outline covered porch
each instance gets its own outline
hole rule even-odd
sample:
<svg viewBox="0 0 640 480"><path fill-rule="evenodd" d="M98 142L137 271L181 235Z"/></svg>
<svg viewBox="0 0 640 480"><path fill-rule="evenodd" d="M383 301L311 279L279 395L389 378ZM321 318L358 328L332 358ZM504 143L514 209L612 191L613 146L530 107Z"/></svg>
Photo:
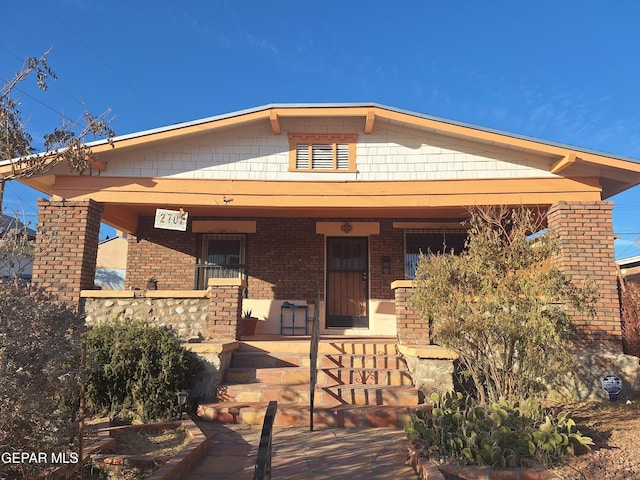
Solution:
<svg viewBox="0 0 640 480"><path fill-rule="evenodd" d="M333 207L309 209L305 217L299 208L267 209L240 207L241 196L234 196L234 202L215 206L192 205L183 209L189 213L188 229L178 232L154 227L153 206L127 203L122 195L113 198L105 194L103 204L93 200L41 200L39 230L41 251L34 266L34 279L65 301L78 304L90 317L113 318L119 315L144 315L173 326L186 341L233 341L240 338L243 313L258 318L257 335L308 334L308 322L318 309L321 334L396 337L401 345L430 345L429 326L409 306L412 291L411 270L418 250L462 243L467 209L450 205L463 201L455 195L444 195L439 206L374 208ZM540 204L539 194L519 194L524 199L538 198L537 207L547 209L548 224L560 235L561 253L556 260L558 266L578 281L591 278L600 286L596 319L574 315L575 341L600 351L621 352L619 306L613 248L610 202L589 200ZM93 283L99 221L107 219L119 228L129 224L129 247L125 291L95 291ZM479 204L501 204L508 197L486 191L474 199ZM119 217L135 220L135 224L112 222ZM575 197L592 196L583 192Z"/></svg>

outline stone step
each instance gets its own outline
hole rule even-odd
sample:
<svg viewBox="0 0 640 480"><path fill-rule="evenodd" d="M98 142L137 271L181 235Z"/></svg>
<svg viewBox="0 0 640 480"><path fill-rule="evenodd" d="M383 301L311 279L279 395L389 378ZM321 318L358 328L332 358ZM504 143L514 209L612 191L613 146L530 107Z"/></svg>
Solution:
<svg viewBox="0 0 640 480"><path fill-rule="evenodd" d="M428 410L430 405L408 406L399 405L393 406L360 406L335 404L314 408L314 429L342 427L398 427L403 428L409 416L408 408L414 411L418 408ZM213 403L199 405L198 414L203 420L220 423L262 425L268 402L239 402L235 403ZM278 426L309 426L310 409L308 405L291 404L279 402L274 424Z"/></svg>
<svg viewBox="0 0 640 480"><path fill-rule="evenodd" d="M330 405L338 403L356 405L417 405L421 399L421 393L413 387L405 386L391 386L352 384L335 384L316 387L314 402L318 405ZM310 388L308 384L292 384L288 385L278 384L248 383L246 384L223 384L218 387L218 401L223 402L266 402L274 400L280 402L300 404L309 404Z"/></svg>
<svg viewBox="0 0 640 480"><path fill-rule="evenodd" d="M318 368L317 385L348 384L390 385L397 386L401 385L412 386L411 376L406 369L370 368L348 367L335 367L331 368ZM291 385L296 384L309 384L311 375L309 368L299 367L278 367L272 368L230 367L225 372L225 382L229 384L236 383L259 383Z"/></svg>

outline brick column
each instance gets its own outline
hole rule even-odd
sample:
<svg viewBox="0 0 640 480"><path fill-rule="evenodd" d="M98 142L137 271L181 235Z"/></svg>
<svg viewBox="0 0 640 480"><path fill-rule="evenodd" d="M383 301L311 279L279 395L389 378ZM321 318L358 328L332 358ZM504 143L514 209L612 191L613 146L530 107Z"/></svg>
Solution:
<svg viewBox="0 0 640 480"><path fill-rule="evenodd" d="M240 335L243 291L246 287L246 282L239 279L209 279L210 303L205 340L226 341L234 341L239 339Z"/></svg>
<svg viewBox="0 0 640 480"><path fill-rule="evenodd" d="M391 287L394 291L395 297L395 303L397 330L398 339L400 344L405 345L430 345L429 326L427 321L421 319L419 313L410 307L409 302L413 292L412 280L398 280L391 283Z"/></svg>
<svg viewBox="0 0 640 480"><path fill-rule="evenodd" d="M103 207L93 200L83 201L49 200L40 199L37 203L39 211L33 270L33 281L48 291L59 301L77 305L80 299L80 290L93 288L95 273L100 224Z"/></svg>
<svg viewBox="0 0 640 480"><path fill-rule="evenodd" d="M622 353L620 307L613 241L612 212L613 206L611 202L559 202L551 206L548 213L548 228L557 237L559 249L553 264L570 277L576 285L581 286L588 280L595 282L597 286L596 314L592 317L588 312L581 313L574 310L570 312L573 332L571 336L577 347L592 352Z"/></svg>

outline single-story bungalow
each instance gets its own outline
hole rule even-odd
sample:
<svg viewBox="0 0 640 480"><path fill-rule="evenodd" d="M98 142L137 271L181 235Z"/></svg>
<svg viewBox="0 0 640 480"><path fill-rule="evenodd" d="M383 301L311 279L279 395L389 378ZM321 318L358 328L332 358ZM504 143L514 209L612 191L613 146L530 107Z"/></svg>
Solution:
<svg viewBox="0 0 640 480"><path fill-rule="evenodd" d="M76 303L93 319L119 315L150 315L174 326L186 338L205 340L239 339L242 313L259 318L256 334L305 335L312 315L319 314L321 334L396 337L401 345L429 344L428 328L408 306L415 264L420 251L462 247L466 235L463 224L472 206L528 206L543 209L562 242L556 265L579 282L587 278L597 281L599 298L596 317L574 316L575 339L591 350L622 353L618 291L613 245L611 196L640 184L640 163L629 158L470 125L373 103L361 104L274 104L121 136L92 143L92 170L81 177L60 164L45 174L20 180L52 197L39 201L39 234L41 249L33 267L33 279L65 301ZM100 221L126 233L129 239L125 290L105 292L93 289Z"/></svg>

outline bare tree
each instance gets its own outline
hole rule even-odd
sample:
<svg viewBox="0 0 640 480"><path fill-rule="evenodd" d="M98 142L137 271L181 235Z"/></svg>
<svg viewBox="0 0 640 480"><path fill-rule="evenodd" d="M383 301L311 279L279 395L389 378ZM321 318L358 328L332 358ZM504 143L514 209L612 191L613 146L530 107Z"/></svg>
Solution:
<svg viewBox="0 0 640 480"><path fill-rule="evenodd" d="M20 70L4 85L0 88L0 212L2 205L5 181L29 177L45 173L60 163L65 163L71 170L83 174L94 164L91 154L91 149L85 144L88 138L106 138L110 140L116 135L110 126L110 108L98 115L92 114L86 107L83 115L75 120L61 119L61 125L43 136L45 152L36 153L32 145L33 138L26 130L22 120L18 102L13 98L20 84L34 77L39 89L46 90L50 79L58 79L46 60L51 48L39 57L30 57L25 60Z"/></svg>

